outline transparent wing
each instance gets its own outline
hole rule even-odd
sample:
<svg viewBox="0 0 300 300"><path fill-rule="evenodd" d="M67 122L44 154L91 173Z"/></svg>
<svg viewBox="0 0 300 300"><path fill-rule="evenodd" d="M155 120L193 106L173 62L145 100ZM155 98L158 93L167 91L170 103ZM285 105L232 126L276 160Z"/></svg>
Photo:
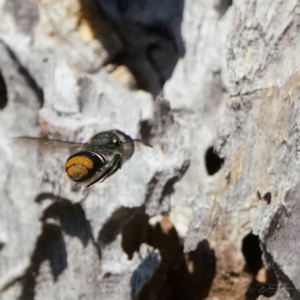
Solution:
<svg viewBox="0 0 300 300"><path fill-rule="evenodd" d="M101 182L103 182L99 180L101 179L103 173L103 169L102 171L95 172L95 174L90 178L84 181L78 182L76 182L75 187L88 187L99 181Z"/></svg>
<svg viewBox="0 0 300 300"><path fill-rule="evenodd" d="M17 137L13 139L13 140L16 145L24 147L31 146L29 147L36 146L43 151L60 151L62 150L70 152L75 152L83 150L87 148L83 143L68 142L64 141L56 140L50 140L46 138L24 137Z"/></svg>

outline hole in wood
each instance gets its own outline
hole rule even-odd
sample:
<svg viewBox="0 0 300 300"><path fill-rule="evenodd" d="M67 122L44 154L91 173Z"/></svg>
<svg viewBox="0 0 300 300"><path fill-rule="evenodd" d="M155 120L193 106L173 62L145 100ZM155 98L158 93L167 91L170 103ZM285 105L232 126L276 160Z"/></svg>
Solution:
<svg viewBox="0 0 300 300"><path fill-rule="evenodd" d="M205 166L206 164L207 173L211 176L218 172L221 168L224 162L224 159L218 156L213 147L209 147L206 152L205 157Z"/></svg>

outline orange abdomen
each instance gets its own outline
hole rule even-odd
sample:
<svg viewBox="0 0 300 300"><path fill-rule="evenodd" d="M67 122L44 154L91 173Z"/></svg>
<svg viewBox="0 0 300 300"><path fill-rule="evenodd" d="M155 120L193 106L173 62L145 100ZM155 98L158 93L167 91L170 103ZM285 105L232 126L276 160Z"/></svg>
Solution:
<svg viewBox="0 0 300 300"><path fill-rule="evenodd" d="M66 161L65 168L68 175L72 180L78 182L85 181L89 179L94 176L96 172L101 170L105 163L105 157L97 153L90 151L83 151L73 155Z"/></svg>

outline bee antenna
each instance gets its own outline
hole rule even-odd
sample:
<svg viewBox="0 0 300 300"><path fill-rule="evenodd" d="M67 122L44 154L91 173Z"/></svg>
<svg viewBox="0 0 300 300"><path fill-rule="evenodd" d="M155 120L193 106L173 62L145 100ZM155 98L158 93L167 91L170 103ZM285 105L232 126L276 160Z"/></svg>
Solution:
<svg viewBox="0 0 300 300"><path fill-rule="evenodd" d="M139 142L145 145L146 146L153 148L153 146L147 143L140 139L133 139L134 142Z"/></svg>

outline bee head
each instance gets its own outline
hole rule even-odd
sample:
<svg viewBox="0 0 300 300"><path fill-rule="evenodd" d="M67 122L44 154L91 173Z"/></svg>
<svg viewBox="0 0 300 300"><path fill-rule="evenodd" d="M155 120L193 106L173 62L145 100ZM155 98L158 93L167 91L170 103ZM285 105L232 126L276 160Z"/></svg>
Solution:
<svg viewBox="0 0 300 300"><path fill-rule="evenodd" d="M102 146L105 148L113 150L116 152L121 154L123 162L129 159L132 155L134 151L134 143L131 137L122 132L118 130L109 130L111 131L102 132L97 134L90 139L89 144L93 144L98 146Z"/></svg>

